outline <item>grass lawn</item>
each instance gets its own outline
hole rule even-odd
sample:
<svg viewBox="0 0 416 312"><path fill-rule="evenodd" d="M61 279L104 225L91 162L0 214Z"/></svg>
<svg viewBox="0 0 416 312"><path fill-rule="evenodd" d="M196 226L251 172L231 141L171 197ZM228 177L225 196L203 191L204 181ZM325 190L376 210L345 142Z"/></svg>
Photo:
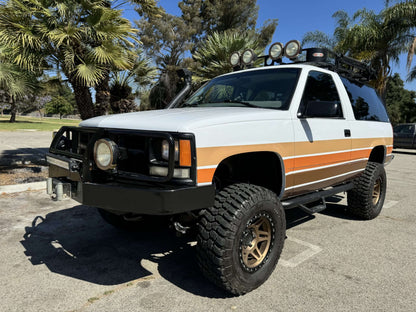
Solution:
<svg viewBox="0 0 416 312"><path fill-rule="evenodd" d="M49 131L58 130L62 126L77 126L80 122L80 120L63 119L41 118L43 119L32 117L16 116L16 123L9 123L10 116L0 117L0 131L13 131L26 130Z"/></svg>

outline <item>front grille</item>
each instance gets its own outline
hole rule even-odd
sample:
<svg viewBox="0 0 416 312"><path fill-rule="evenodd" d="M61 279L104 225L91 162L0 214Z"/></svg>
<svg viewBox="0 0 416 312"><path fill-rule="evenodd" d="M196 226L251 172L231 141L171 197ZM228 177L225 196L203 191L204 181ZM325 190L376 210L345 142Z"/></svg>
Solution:
<svg viewBox="0 0 416 312"><path fill-rule="evenodd" d="M83 166L81 174L84 180L87 181L100 183L104 182L133 180L163 182L168 180L172 177L155 177L149 176L149 168L150 162L149 155L149 151L152 147L152 142L161 142L164 138L173 143L173 139L170 134L153 132L112 129L91 128L69 127L63 127L56 135L51 145L50 150L51 153L62 155L72 158L82 160ZM102 138L107 138L115 142L119 149L119 156L116 170L102 171L95 164L93 157L93 151L95 142ZM173 172L174 161L165 162Z"/></svg>
<svg viewBox="0 0 416 312"><path fill-rule="evenodd" d="M120 172L127 172L146 175L148 174L148 162L149 164L148 153L147 140L145 137L136 135L117 135L112 138L112 134L110 137L118 146L120 151L120 156L117 167Z"/></svg>

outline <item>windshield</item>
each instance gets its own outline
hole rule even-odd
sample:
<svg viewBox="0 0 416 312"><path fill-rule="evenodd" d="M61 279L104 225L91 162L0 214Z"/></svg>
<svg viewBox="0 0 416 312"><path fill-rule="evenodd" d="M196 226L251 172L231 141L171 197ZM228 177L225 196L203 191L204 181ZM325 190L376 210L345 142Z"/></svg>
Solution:
<svg viewBox="0 0 416 312"><path fill-rule="evenodd" d="M288 109L298 80L300 69L296 68L278 68L274 69L259 70L243 72L219 77L212 80L201 88L188 99L181 107L235 106L243 106L284 110Z"/></svg>

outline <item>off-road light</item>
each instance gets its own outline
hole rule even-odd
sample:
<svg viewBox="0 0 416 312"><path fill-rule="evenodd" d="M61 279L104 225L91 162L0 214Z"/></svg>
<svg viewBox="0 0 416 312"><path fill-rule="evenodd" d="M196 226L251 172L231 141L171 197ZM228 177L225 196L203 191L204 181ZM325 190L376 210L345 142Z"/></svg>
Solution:
<svg viewBox="0 0 416 312"><path fill-rule="evenodd" d="M285 45L284 50L284 55L290 59L296 58L296 56L300 54L301 50L301 45L299 41L295 40L291 40Z"/></svg>
<svg viewBox="0 0 416 312"><path fill-rule="evenodd" d="M99 168L102 170L107 170L116 168L116 163L118 156L118 148L115 142L107 138L103 138L96 141L94 148L94 159L97 166Z"/></svg>
<svg viewBox="0 0 416 312"><path fill-rule="evenodd" d="M251 65L257 58L257 56L252 49L247 49L243 52L242 57L242 61L244 65Z"/></svg>
<svg viewBox="0 0 416 312"><path fill-rule="evenodd" d="M272 44L269 50L269 57L273 60L277 60L282 58L283 54L283 48L284 48L282 43L278 42Z"/></svg>
<svg viewBox="0 0 416 312"><path fill-rule="evenodd" d="M239 66L240 64L240 60L241 56L239 52L236 52L232 53L232 54L230 58L230 64L234 67Z"/></svg>
<svg viewBox="0 0 416 312"><path fill-rule="evenodd" d="M162 142L161 151L162 158L165 160L169 160L169 143L167 140L163 140ZM178 141L175 141L175 146L174 157L175 161L178 161L179 159L179 145Z"/></svg>

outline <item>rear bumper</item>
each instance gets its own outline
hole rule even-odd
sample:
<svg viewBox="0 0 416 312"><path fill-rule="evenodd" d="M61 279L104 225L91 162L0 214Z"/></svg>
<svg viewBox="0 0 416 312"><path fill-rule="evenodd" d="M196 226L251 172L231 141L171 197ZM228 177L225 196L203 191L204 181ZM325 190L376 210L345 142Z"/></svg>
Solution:
<svg viewBox="0 0 416 312"><path fill-rule="evenodd" d="M108 184L99 184L69 181L63 178L50 178L49 182L52 186L50 193L55 193L60 182L65 187L61 187L67 196L72 198L85 205L97 207L112 211L152 215L171 215L206 208L214 204L215 190L213 186L195 187L188 187L171 189L151 188L143 187L132 185Z"/></svg>

